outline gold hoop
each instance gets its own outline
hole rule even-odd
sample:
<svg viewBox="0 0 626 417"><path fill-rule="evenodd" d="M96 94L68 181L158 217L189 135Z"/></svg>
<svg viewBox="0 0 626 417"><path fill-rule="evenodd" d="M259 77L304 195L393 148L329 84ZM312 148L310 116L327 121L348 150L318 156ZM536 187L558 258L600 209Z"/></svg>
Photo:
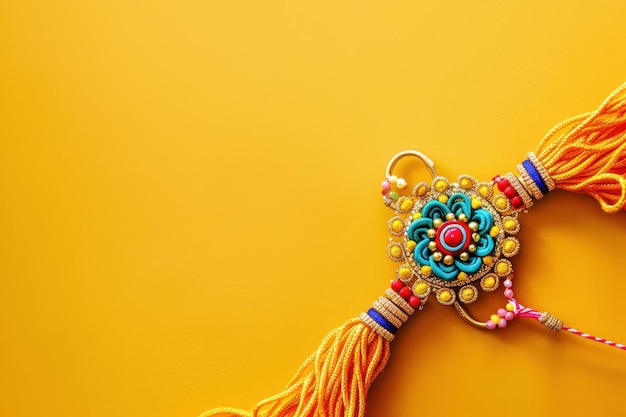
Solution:
<svg viewBox="0 0 626 417"><path fill-rule="evenodd" d="M467 311L457 302L455 302L454 305L455 309L460 316L471 324L477 327L482 328L487 328L487 324L483 322L480 322L471 317Z"/></svg>
<svg viewBox="0 0 626 417"><path fill-rule="evenodd" d="M387 166L386 171L386 178L390 178L393 174L392 173L393 169L398 162L402 159L408 156L413 156L418 158L425 164L433 178L437 176L435 164L434 162L421 152L414 150L405 150L393 156Z"/></svg>

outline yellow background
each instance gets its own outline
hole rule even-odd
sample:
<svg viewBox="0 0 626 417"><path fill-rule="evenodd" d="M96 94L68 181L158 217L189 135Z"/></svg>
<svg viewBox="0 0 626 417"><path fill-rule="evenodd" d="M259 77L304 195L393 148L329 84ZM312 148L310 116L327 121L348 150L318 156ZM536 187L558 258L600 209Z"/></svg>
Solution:
<svg viewBox="0 0 626 417"><path fill-rule="evenodd" d="M194 416L208 408L224 405L246 408L279 390L329 330L363 311L387 287L396 266L386 258L388 209L380 202L380 185L389 157L406 148L418 148L437 162L440 173L453 179L465 172L484 180L513 169L551 126L570 116L593 109L626 78L624 1L593 2L241 1L3 1L0 8L0 416L58 416ZM506 331L482 332L461 321L452 310L432 302L403 328L392 345L392 360L369 394L368 416L428 416L435 415L530 416L626 414L623 393L626 370L626 353L565 334L552 334L534 322L516 321ZM522 217L522 252L515 258L516 294L522 303L550 311L577 328L620 341L626 341L623 305L626 214L605 215L592 198L555 192ZM471 311L482 318L502 303L501 295L481 298ZM423 169L410 178L427 178Z"/></svg>

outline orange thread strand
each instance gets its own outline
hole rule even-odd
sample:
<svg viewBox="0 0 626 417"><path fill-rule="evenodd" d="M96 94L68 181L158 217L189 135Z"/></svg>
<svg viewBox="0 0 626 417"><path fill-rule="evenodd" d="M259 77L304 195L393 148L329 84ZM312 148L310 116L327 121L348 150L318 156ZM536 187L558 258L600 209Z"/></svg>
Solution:
<svg viewBox="0 0 626 417"><path fill-rule="evenodd" d="M541 141L537 149L536 154L555 182L557 188L572 192L589 194L598 200L603 210L609 213L613 213L626 209L626 82L608 96L597 110L565 120L551 129Z"/></svg>
<svg viewBox="0 0 626 417"><path fill-rule="evenodd" d="M321 343L317 351L304 361L293 378L282 392L259 402L251 412L230 407L221 407L204 412L199 417L219 416L258 417L311 417L315 416L338 417L363 417L365 412L365 399L371 384L382 371L390 357L390 342L377 334L359 319L355 318L348 321L342 326L330 332Z"/></svg>

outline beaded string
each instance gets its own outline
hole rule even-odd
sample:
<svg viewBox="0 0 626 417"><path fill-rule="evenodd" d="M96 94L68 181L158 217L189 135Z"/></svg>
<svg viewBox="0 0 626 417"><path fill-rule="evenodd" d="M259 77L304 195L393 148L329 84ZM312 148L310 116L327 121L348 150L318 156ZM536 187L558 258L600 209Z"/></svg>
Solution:
<svg viewBox="0 0 626 417"><path fill-rule="evenodd" d="M523 317L532 318L537 320L549 329L554 331L565 330L575 335L610 346L612 346L626 351L626 345L618 343L599 337L594 336L580 331L566 325L560 320L551 314L546 312L541 313L534 309L525 307L519 303L516 299L512 298L508 301L515 307L513 312L515 317Z"/></svg>

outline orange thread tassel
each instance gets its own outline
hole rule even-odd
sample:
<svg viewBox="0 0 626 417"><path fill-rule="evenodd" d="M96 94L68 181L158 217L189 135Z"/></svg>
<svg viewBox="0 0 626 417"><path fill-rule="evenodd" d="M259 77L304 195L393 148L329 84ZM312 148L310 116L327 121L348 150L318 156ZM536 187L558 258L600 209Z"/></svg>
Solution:
<svg viewBox="0 0 626 417"><path fill-rule="evenodd" d="M333 330L325 337L317 351L304 362L292 380L282 392L258 403L252 412L228 407L217 408L203 413L200 417L220 415L228 415L244 417L288 417L324 416L333 417L355 416L364 417L366 394L374 379L381 373L390 356L390 342L378 334L356 317L348 321L341 327Z"/></svg>
<svg viewBox="0 0 626 417"><path fill-rule="evenodd" d="M540 142L536 154L556 184L556 188L572 192L589 194L599 201L603 210L609 213L614 213L626 208L626 83L624 83L609 96L596 111L573 117L555 126Z"/></svg>

